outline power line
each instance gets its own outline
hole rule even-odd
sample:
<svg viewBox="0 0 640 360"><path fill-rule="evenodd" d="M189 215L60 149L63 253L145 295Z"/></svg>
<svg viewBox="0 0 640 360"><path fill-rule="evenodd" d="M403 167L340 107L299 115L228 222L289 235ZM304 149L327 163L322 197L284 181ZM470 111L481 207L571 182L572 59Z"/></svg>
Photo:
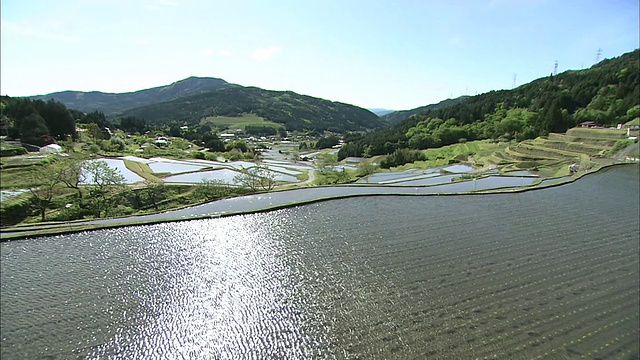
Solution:
<svg viewBox="0 0 640 360"><path fill-rule="evenodd" d="M600 60L601 56L603 52L601 48L600 47L597 51L596 56L596 62L597 64Z"/></svg>

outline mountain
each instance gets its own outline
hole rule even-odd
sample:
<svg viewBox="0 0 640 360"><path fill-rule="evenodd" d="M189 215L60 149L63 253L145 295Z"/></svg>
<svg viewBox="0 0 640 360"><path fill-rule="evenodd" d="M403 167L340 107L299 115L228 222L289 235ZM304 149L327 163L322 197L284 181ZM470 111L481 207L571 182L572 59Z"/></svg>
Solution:
<svg viewBox="0 0 640 360"><path fill-rule="evenodd" d="M605 126L612 126L632 120L640 116L640 50L636 50L611 59L606 59L588 69L568 71L535 80L511 90L492 91L467 98L452 105L429 110L413 115L390 127L354 138L342 146L338 154L338 159L353 156L392 154L395 150L406 148L420 149L433 148L471 140L492 139L499 141L520 141L554 133L562 133L582 122L593 121Z"/></svg>
<svg viewBox="0 0 640 360"><path fill-rule="evenodd" d="M432 110L435 110L449 106L451 106L466 100L470 96L462 96L452 99L447 99L440 102L436 104L432 104L416 108L410 110L394 111L384 114L379 114L380 117L390 124L396 124L409 117L412 115Z"/></svg>
<svg viewBox="0 0 640 360"><path fill-rule="evenodd" d="M183 97L173 100L122 111L121 117L133 117L145 119L148 124L155 125L170 123L176 123L192 125L199 123L202 118L213 116L241 116L245 114L252 114L262 117L266 120L282 124L289 130L315 130L322 131L327 130L335 132L370 130L387 126L386 122L368 110L356 106L298 94L290 91L274 91L253 87L234 86L210 92Z"/></svg>
<svg viewBox="0 0 640 360"><path fill-rule="evenodd" d="M366 110L368 110L379 116L381 116L385 115L389 113L395 112L397 110L392 110L381 108L370 108Z"/></svg>
<svg viewBox="0 0 640 360"><path fill-rule="evenodd" d="M182 97L237 86L229 83L224 80L216 78L200 77L189 77L189 78L175 82L169 85L161 86L148 89L125 93L108 93L96 91L89 92L71 91L58 92L45 95L31 96L30 98L34 100L46 100L53 99L66 105L67 107L85 112L101 111L107 115L112 116L124 110L156 103L173 100Z"/></svg>

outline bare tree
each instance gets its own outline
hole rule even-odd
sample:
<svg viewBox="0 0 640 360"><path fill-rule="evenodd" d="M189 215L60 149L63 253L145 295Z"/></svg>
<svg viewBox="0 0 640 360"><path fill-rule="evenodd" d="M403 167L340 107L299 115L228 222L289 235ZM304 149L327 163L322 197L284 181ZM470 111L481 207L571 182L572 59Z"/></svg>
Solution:
<svg viewBox="0 0 640 360"><path fill-rule="evenodd" d="M270 191L276 186L275 173L264 166L257 166L247 169L245 172L235 176L233 180L241 186L249 188L254 192L261 190Z"/></svg>
<svg viewBox="0 0 640 360"><path fill-rule="evenodd" d="M44 167L34 175L30 182L35 185L27 187L34 201L34 204L40 213L41 217L41 222L45 220L47 210L50 207L53 197L59 193L60 175L55 166L49 165Z"/></svg>
<svg viewBox="0 0 640 360"><path fill-rule="evenodd" d="M79 200L81 206L83 200L82 191L79 185L85 182L86 178L83 168L85 161L84 159L76 158L67 158L56 163L56 166L60 174L60 181L66 186L77 191Z"/></svg>

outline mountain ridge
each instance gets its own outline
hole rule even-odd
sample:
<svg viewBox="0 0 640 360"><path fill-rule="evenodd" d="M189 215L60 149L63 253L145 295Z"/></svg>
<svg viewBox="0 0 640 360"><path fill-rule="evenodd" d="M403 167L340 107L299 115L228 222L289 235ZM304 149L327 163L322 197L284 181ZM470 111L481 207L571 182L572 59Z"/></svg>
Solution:
<svg viewBox="0 0 640 360"><path fill-rule="evenodd" d="M178 123L194 125L204 118L211 116L241 116L245 114L255 114L268 120L285 125L288 130L308 130L340 132L349 131L367 131L386 126L387 123L368 110L349 104L336 102L288 91L273 91L251 86L242 86L217 78L191 76L168 85L124 93L118 93L67 91L28 97L33 100L56 100L69 108L85 112L101 111L109 118L114 119L132 117L143 119L149 124L159 125Z"/></svg>
<svg viewBox="0 0 640 360"><path fill-rule="evenodd" d="M33 100L47 100L52 99L62 103L66 106L80 111L87 112L100 111L109 116L116 115L121 112L128 109L147 105L155 103L173 100L177 98L239 85L229 83L224 80L219 78L191 76L187 78L165 85L135 91L120 93L113 93L98 91L90 91L88 92L69 90L51 93L43 95L27 96Z"/></svg>
<svg viewBox="0 0 640 360"><path fill-rule="evenodd" d="M459 103L471 97L467 95L464 95L459 97L451 99L447 99L434 104L425 105L413 109L407 110L399 110L384 114L379 116L386 121L391 125L399 123L405 119L413 115L421 113L426 111L437 110L445 107L454 105Z"/></svg>
<svg viewBox="0 0 640 360"><path fill-rule="evenodd" d="M241 116L245 114L254 114L270 121L282 124L289 130L310 130L339 132L350 131L364 131L384 127L387 123L368 110L349 104L318 98L289 91L266 90L261 88L237 86L206 93L187 96L169 101L126 110L120 115L124 117L134 117L146 119L153 119L149 123L161 123L178 122L182 124L197 124L202 118L214 116Z"/></svg>

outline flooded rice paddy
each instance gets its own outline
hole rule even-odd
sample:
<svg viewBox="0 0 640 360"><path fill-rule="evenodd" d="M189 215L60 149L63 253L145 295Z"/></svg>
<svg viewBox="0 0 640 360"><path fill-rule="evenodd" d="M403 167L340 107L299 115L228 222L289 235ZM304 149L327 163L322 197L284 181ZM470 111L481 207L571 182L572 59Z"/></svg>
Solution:
<svg viewBox="0 0 640 360"><path fill-rule="evenodd" d="M507 359L638 358L639 341L639 174L637 165L606 170L560 187L515 194L434 197L378 196L329 201L259 214L106 230L1 243L1 359L44 358L290 358L383 359L396 358Z"/></svg>

